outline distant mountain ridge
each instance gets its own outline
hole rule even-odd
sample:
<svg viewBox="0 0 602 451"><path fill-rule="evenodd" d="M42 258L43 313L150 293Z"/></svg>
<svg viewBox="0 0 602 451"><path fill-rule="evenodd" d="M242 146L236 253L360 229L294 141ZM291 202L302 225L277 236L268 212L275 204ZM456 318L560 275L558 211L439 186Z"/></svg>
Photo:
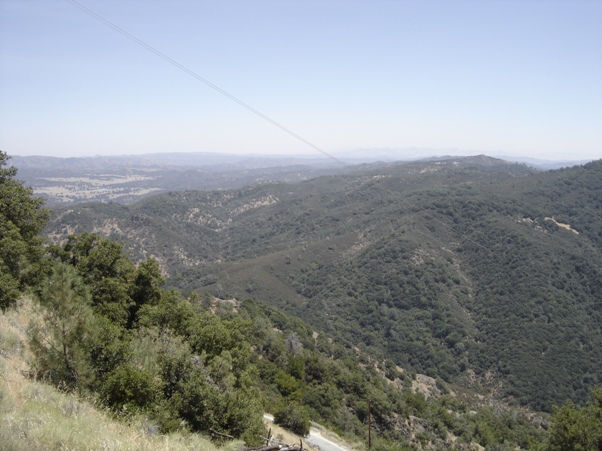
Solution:
<svg viewBox="0 0 602 451"><path fill-rule="evenodd" d="M179 190L196 190L235 189L254 184L278 181L295 182L309 179L324 175L343 174L394 164L389 157L379 162L373 154L371 158L332 158L311 156L245 155L205 153L166 153L160 154L84 157L80 158L30 157L13 157L11 161L19 170L19 177L28 185L33 187L35 194L46 198L48 206L95 201L104 202L116 202L128 204L153 194ZM442 157L437 160L452 159L455 157Z"/></svg>
<svg viewBox="0 0 602 451"><path fill-rule="evenodd" d="M174 153L107 157L64 158L44 157L12 157L11 163L19 169L19 178L34 189L34 194L46 197L48 205L79 203L92 201L130 203L152 194L174 190L193 189L213 190L218 189L236 189L247 185L272 181L297 181L350 170L334 161L323 158L280 157L236 155Z"/></svg>
<svg viewBox="0 0 602 451"><path fill-rule="evenodd" d="M206 153L161 153L134 155L75 157L64 158L43 156L15 156L11 157L11 163L20 169L75 169L86 170L104 168L179 168L194 169L217 167L224 169L228 168L232 170L293 165L301 164L319 166L330 166L339 164L322 156L285 156Z"/></svg>
<svg viewBox="0 0 602 451"><path fill-rule="evenodd" d="M170 168L207 169L211 168L235 170L293 166L332 167L341 167L340 162L351 166L360 164L382 162L386 163L436 160L452 158L468 158L470 154L459 156L457 149L444 150L409 148L407 149L359 149L332 153L332 158L323 155L231 154L204 152L177 152L130 155L75 157L25 156L13 156L10 162L21 170L93 170L101 168ZM584 164L592 160L572 160L556 161L525 157L499 155L495 157L509 162L526 163L540 170L556 169Z"/></svg>

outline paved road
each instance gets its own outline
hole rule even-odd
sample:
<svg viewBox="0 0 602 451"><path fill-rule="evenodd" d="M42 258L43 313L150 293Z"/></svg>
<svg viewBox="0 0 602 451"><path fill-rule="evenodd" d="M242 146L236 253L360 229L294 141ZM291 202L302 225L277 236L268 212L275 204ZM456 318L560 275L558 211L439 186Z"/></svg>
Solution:
<svg viewBox="0 0 602 451"><path fill-rule="evenodd" d="M312 428L308 437L306 437L306 442L312 445L317 445L321 451L349 451L348 449L337 444L329 440L322 436L320 432Z"/></svg>
<svg viewBox="0 0 602 451"><path fill-rule="evenodd" d="M322 435L318 429L312 427L310 430L309 436L303 440L311 445L316 446L322 451L349 451L349 449L339 445L326 438ZM264 414L264 419L273 422L274 420L273 416L268 414Z"/></svg>

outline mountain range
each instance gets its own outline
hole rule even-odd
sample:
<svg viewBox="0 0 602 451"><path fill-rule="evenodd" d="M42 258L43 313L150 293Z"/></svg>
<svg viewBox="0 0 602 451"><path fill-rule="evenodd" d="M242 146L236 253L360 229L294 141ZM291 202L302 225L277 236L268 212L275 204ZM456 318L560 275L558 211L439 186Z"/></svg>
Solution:
<svg viewBox="0 0 602 451"><path fill-rule="evenodd" d="M204 153L163 153L139 155L105 156L61 158L38 156L13 156L11 162L19 171L19 178L34 189L36 195L44 197L48 206L95 201L108 202L131 203L157 193L180 190L212 190L235 189L254 184L278 181L285 182L296 182L326 175L351 173L361 168L376 167L405 158L409 161L435 154L433 149L358 149L354 151L321 156L303 155L247 155ZM510 161L520 161L540 170L572 166L578 162L558 162L530 159L510 159ZM453 157L436 157L442 159Z"/></svg>

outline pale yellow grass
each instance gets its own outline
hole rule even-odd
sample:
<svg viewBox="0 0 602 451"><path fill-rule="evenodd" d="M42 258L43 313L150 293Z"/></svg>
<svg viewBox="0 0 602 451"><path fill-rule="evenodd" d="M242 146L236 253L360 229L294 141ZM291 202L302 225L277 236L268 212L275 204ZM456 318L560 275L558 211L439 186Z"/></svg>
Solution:
<svg viewBox="0 0 602 451"><path fill-rule="evenodd" d="M285 444L292 445L299 444L301 439L303 441L303 445L305 449L315 450L307 444L303 438L269 421L265 420L264 421L267 429L271 432L272 444Z"/></svg>
<svg viewBox="0 0 602 451"><path fill-rule="evenodd" d="M177 433L165 435L159 434L155 425L143 417L127 423L115 420L91 402L72 394L63 393L54 387L27 377L29 353L26 332L29 321L37 313L32 300L21 300L16 308L0 314L0 449L5 450L187 450L218 451L218 447L205 438L195 434ZM242 443L235 441L220 450L241 448Z"/></svg>
<svg viewBox="0 0 602 451"><path fill-rule="evenodd" d="M264 418L264 423L267 429L271 432L272 444L299 445L301 440L303 444L303 448L309 451L319 451L319 448L314 446L306 440L312 440L307 437L301 437ZM319 432L321 436L343 447L350 448L353 446L347 444L345 440L344 440L335 433L318 424L312 422L312 431ZM361 444L357 443L353 448L358 449L362 448Z"/></svg>

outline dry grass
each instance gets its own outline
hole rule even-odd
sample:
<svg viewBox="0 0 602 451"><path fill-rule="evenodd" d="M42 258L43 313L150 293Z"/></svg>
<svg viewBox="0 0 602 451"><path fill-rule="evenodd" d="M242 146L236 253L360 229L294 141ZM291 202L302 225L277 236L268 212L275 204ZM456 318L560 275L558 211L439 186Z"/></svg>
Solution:
<svg viewBox="0 0 602 451"><path fill-rule="evenodd" d="M27 378L29 353L26 332L30 319L38 314L32 301L23 299L16 308L0 314L0 443L3 450L189 450L218 451L218 447L205 438L195 434L176 433L167 435L159 434L155 425L144 418L138 418L127 423L115 420L91 402L72 394L64 393L50 385ZM242 445L239 441L220 449L237 449Z"/></svg>
<svg viewBox="0 0 602 451"><path fill-rule="evenodd" d="M308 448L312 451L316 448L312 448L309 444L305 442L305 439L271 422L264 420L267 429L271 432L271 438L278 442L292 445L300 443L300 440L304 440L303 441L304 448Z"/></svg>
<svg viewBox="0 0 602 451"><path fill-rule="evenodd" d="M292 445L299 444L302 439L303 448L312 451L317 451L321 450L306 440L312 440L306 437L301 437L264 418L264 423L271 434L272 439L274 439L273 444L285 444ZM347 444L344 440L335 433L312 421L312 431L317 432L325 438L343 447L351 448L351 445ZM361 444L358 443L352 448L361 449Z"/></svg>

